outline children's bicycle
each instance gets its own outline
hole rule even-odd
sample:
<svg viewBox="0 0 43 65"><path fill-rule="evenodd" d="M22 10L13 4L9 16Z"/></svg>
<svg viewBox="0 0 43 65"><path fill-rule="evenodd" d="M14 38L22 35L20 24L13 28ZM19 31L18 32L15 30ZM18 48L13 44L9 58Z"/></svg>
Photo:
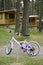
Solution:
<svg viewBox="0 0 43 65"><path fill-rule="evenodd" d="M18 41L13 37L12 38L9 43L7 47L6 45L6 51L5 51L7 55L9 55L13 49L14 47L14 45L15 43L19 45L20 49L24 50L23 51L23 52L27 52L28 55L34 56L38 55L40 50L40 46L38 42L34 41L27 42L26 40L20 42Z"/></svg>

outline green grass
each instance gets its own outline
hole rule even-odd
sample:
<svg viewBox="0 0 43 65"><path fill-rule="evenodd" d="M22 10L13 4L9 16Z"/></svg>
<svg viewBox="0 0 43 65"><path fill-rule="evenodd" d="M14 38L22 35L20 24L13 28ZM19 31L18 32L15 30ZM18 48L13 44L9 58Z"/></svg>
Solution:
<svg viewBox="0 0 43 65"><path fill-rule="evenodd" d="M18 40L22 40L26 39L28 41L33 41L31 40L36 41L41 45L43 45L43 32L39 32L36 28L30 28L29 31L30 36L19 36L15 35L15 38Z"/></svg>
<svg viewBox="0 0 43 65"><path fill-rule="evenodd" d="M11 57L5 57L7 56L3 57L5 56L0 56L0 65L10 65L12 63L20 63L24 65L43 65L43 59L42 58L34 57L30 57L26 56L22 57L17 57L11 56L13 57L9 56Z"/></svg>
<svg viewBox="0 0 43 65"><path fill-rule="evenodd" d="M0 65L9 65L14 62L16 62L16 58L11 57L1 56L0 57Z"/></svg>
<svg viewBox="0 0 43 65"><path fill-rule="evenodd" d="M43 32L39 32L38 29L33 29L35 28L29 30L30 36L30 40L33 40L39 42L40 45L43 45Z"/></svg>
<svg viewBox="0 0 43 65"><path fill-rule="evenodd" d="M43 45L43 32L39 32L36 28L29 28L29 31L28 31L30 35L31 36L25 37L27 36L22 36L14 35L14 37L18 40L22 40L26 39L28 41L32 40L35 41L39 42L40 45ZM8 32L8 28L4 27L5 28L1 27L0 28L0 45L4 45L4 44L8 43L11 38L11 33ZM14 30L14 29L13 28L13 30Z"/></svg>
<svg viewBox="0 0 43 65"><path fill-rule="evenodd" d="M10 41L11 35L11 34L7 32L7 29L6 31L7 28L5 28L1 27L0 30L0 45L4 45L4 44L8 43L9 39Z"/></svg>
<svg viewBox="0 0 43 65"><path fill-rule="evenodd" d="M43 58L39 57L35 57L23 56L18 57L17 55L17 57L13 56L0 56L0 65L10 65L12 63L20 63L24 65L43 65ZM24 40L25 39L29 41L32 40L37 41L41 44L39 45L43 45L43 32L40 32L36 29L32 28L28 30L30 31L29 32L30 36L26 37L27 36L22 36L14 35L14 37L18 40ZM3 45L7 44L11 38L11 33L8 32L8 28L4 27L5 28L1 27L0 28L0 46Z"/></svg>

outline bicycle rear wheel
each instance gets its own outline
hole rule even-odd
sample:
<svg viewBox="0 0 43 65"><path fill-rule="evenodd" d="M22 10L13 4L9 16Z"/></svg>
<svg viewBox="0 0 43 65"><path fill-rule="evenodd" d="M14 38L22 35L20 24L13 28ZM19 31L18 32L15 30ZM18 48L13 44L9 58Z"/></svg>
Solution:
<svg viewBox="0 0 43 65"><path fill-rule="evenodd" d="M28 54L34 56L38 55L40 50L40 46L38 42L34 41L30 41L28 45L32 46L31 47L30 50L28 47L27 52Z"/></svg>

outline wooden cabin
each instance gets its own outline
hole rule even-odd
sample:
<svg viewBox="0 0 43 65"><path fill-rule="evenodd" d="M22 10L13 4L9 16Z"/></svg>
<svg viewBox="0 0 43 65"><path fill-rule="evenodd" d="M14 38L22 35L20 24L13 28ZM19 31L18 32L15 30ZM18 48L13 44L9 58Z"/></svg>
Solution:
<svg viewBox="0 0 43 65"><path fill-rule="evenodd" d="M37 15L30 15L29 18L29 27L35 27L39 26L39 16ZM22 23L23 17L23 12L20 12L20 23Z"/></svg>
<svg viewBox="0 0 43 65"><path fill-rule="evenodd" d="M0 25L8 25L15 24L16 18L16 9L12 10L8 10L0 11Z"/></svg>
<svg viewBox="0 0 43 65"><path fill-rule="evenodd" d="M30 15L29 18L29 26L34 27L40 26L39 25L39 16L37 15Z"/></svg>
<svg viewBox="0 0 43 65"><path fill-rule="evenodd" d="M0 11L0 25L12 25L13 23L13 26L16 22L16 9L12 10L8 10ZM34 26L38 26L39 24L39 19L38 15L30 15L29 18L29 25L30 27ZM23 18L23 12L20 12L20 24L22 24Z"/></svg>

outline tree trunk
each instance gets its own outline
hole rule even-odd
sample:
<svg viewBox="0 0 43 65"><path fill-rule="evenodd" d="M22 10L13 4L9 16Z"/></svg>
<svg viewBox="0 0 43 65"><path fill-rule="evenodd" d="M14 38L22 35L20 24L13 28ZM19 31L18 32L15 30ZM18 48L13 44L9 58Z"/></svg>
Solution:
<svg viewBox="0 0 43 65"><path fill-rule="evenodd" d="M28 28L29 16L29 5L30 1L28 0L23 0L24 4L23 16L22 28L22 35L28 35Z"/></svg>
<svg viewBox="0 0 43 65"><path fill-rule="evenodd" d="M40 13L40 18L39 27L39 31L42 32L42 22L43 10L42 11L43 7L42 0L40 2L40 11L39 15Z"/></svg>
<svg viewBox="0 0 43 65"><path fill-rule="evenodd" d="M34 0L32 0L32 16L34 13L33 14L34 9Z"/></svg>
<svg viewBox="0 0 43 65"><path fill-rule="evenodd" d="M18 0L16 3L16 10L17 8L16 13L16 27L15 25L16 29L15 31L18 33L19 33L19 26L20 14L19 16L20 10L20 1Z"/></svg>

